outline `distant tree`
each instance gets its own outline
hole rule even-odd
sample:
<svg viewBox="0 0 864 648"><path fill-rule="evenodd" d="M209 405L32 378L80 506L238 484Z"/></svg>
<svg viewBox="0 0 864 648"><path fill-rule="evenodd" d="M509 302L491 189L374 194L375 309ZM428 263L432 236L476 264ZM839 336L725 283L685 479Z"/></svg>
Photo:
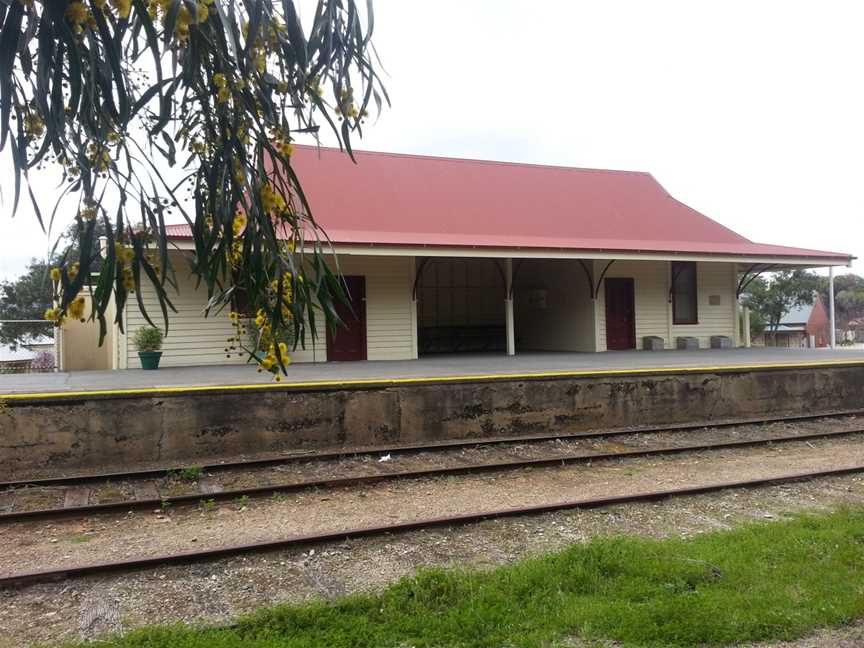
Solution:
<svg viewBox="0 0 864 648"><path fill-rule="evenodd" d="M744 305L751 309L751 335L758 335L754 331L754 325L763 327L761 332L766 330L774 336L783 317L794 308L813 304L819 291L821 283L819 276L806 270L787 270L775 273L767 280L760 276L748 285L748 291L743 300Z"/></svg>
<svg viewBox="0 0 864 648"><path fill-rule="evenodd" d="M845 328L850 321L864 317L864 277L850 273L837 276L834 281L836 321L838 328ZM819 294L826 305L829 303L828 284L827 278L820 278Z"/></svg>
<svg viewBox="0 0 864 648"><path fill-rule="evenodd" d="M0 283L0 320L42 320L46 310L52 307L53 294L49 262L33 258L30 262L25 272L16 279ZM0 344L14 348L25 339L34 338L48 334L52 328L49 322L41 324L36 323L18 324L0 324Z"/></svg>

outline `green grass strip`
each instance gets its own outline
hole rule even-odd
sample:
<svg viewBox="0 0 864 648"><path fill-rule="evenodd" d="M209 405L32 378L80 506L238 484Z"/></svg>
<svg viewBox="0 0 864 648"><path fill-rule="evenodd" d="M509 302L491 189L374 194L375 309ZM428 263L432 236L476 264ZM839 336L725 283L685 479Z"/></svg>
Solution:
<svg viewBox="0 0 864 648"><path fill-rule="evenodd" d="M820 627L843 624L864 616L864 509L847 509L832 513L798 516L782 522L754 524L688 539L600 538L556 553L483 572L466 570L427 570L374 595L355 595L330 603L276 606L241 619L233 629L200 629L178 626L147 628L88 647L275 648L501 647L505 646L546 647L567 636L617 640L628 646L669 646L718 645L749 641L793 639Z"/></svg>

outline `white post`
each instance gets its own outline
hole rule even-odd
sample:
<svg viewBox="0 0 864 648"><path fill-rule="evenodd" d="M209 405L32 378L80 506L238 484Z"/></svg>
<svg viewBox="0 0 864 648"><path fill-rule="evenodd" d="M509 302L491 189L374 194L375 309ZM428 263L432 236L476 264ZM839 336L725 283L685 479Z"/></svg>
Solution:
<svg viewBox="0 0 864 648"><path fill-rule="evenodd" d="M834 271L832 265L829 269L829 315L830 337L830 346L832 349L836 348L835 309L834 286Z"/></svg>
<svg viewBox="0 0 864 648"><path fill-rule="evenodd" d="M734 314L733 316L735 324L734 329L734 334L733 347L738 348L741 344L742 333L741 329L742 319L740 305L738 299L733 297L734 301Z"/></svg>
<svg viewBox="0 0 864 648"><path fill-rule="evenodd" d="M512 294L513 268L512 258L507 258L505 266L506 270L505 278L506 276L505 287L506 291L505 298L505 315L506 337L506 352L509 357L515 355L515 331L514 314Z"/></svg>
<svg viewBox="0 0 864 648"><path fill-rule="evenodd" d="M750 309L746 305L743 309L743 327L744 346L747 348L751 348L750 317Z"/></svg>
<svg viewBox="0 0 864 648"><path fill-rule="evenodd" d="M55 365L54 372L62 372L66 370L64 358L64 349L63 330L61 326L54 326L54 343Z"/></svg>

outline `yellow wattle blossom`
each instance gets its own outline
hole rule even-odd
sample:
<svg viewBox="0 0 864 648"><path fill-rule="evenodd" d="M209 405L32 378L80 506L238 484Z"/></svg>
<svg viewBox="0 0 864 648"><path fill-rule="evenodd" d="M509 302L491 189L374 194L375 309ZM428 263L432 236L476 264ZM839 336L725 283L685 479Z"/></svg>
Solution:
<svg viewBox="0 0 864 648"><path fill-rule="evenodd" d="M80 270L80 265L77 261L68 268L67 273L70 281L73 281L77 276Z"/></svg>
<svg viewBox="0 0 864 648"><path fill-rule="evenodd" d="M61 314L59 309L53 308L49 308L44 312L43 317L45 320L54 322L55 324L59 324L61 321Z"/></svg>
<svg viewBox="0 0 864 648"><path fill-rule="evenodd" d="M260 195L262 207L265 212L271 213L273 212L280 213L285 211L287 206L285 199L276 191L272 187L270 184L265 182L261 188Z"/></svg>
<svg viewBox="0 0 864 648"><path fill-rule="evenodd" d="M67 6L64 14L66 18L73 26L73 30L77 33L81 33L83 30L83 25L87 23L90 13L88 8L80 0L75 0Z"/></svg>
<svg viewBox="0 0 864 648"><path fill-rule="evenodd" d="M106 171L111 161L109 150L102 145L94 142L89 145L87 155L88 159L97 167L99 171Z"/></svg>
<svg viewBox="0 0 864 648"><path fill-rule="evenodd" d="M234 266L238 266L242 262L243 256L243 245L241 239L233 241L229 255L229 260Z"/></svg>
<svg viewBox="0 0 864 648"><path fill-rule="evenodd" d="M131 11L131 0L111 0L111 4L113 5L116 10L119 17L124 19L128 19Z"/></svg>
<svg viewBox="0 0 864 648"><path fill-rule="evenodd" d="M130 293L134 292L135 286L134 276L132 270L128 267L123 269L122 273L122 277L123 285L125 290Z"/></svg>
<svg viewBox="0 0 864 648"><path fill-rule="evenodd" d="M41 137L44 131L44 122L40 115L31 112L26 115L24 119L24 128L26 134L32 137Z"/></svg>
<svg viewBox="0 0 864 648"><path fill-rule="evenodd" d="M115 242L115 255L118 260L122 263L128 263L132 261L135 257L135 253L133 248L124 246L119 242Z"/></svg>
<svg viewBox="0 0 864 648"><path fill-rule="evenodd" d="M266 69L266 58L265 54L262 50L258 50L255 54L254 59L255 67L259 74L263 74Z"/></svg>
<svg viewBox="0 0 864 648"><path fill-rule="evenodd" d="M235 215L232 225L232 230L235 236L240 234L243 231L247 224L247 218L245 213L239 210Z"/></svg>
<svg viewBox="0 0 864 648"><path fill-rule="evenodd" d="M68 315L74 319L82 320L84 315L85 303L85 299L83 296L79 296L68 305L67 310Z"/></svg>
<svg viewBox="0 0 864 648"><path fill-rule="evenodd" d="M182 3L177 14L174 32L176 39L181 46L185 45L188 40L190 29L190 25L194 23L194 19L191 13L188 9L185 4Z"/></svg>
<svg viewBox="0 0 864 648"><path fill-rule="evenodd" d="M56 282L60 281L61 277L61 272L60 268L56 267L55 267L50 270L50 274L52 281Z"/></svg>
<svg viewBox="0 0 864 648"><path fill-rule="evenodd" d="M235 160L234 165L234 179L237 184L245 184L246 180L246 175L244 170L240 163Z"/></svg>
<svg viewBox="0 0 864 648"><path fill-rule="evenodd" d="M255 322L256 327L260 329L266 324L266 314L263 309L259 309L256 315Z"/></svg>

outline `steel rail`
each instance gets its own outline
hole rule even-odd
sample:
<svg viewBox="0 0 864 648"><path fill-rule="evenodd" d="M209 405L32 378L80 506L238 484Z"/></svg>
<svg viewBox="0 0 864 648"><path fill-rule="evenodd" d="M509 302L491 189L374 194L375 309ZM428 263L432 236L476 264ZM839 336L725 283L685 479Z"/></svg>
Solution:
<svg viewBox="0 0 864 648"><path fill-rule="evenodd" d="M638 449L616 452L571 454L529 459L520 459L455 466L426 468L346 477L317 479L225 490L211 493L199 493L66 507L13 511L0 514L0 523L17 522L36 519L54 519L67 517L92 515L137 509L189 504L209 500L231 500L280 492L294 492L318 488L340 488L373 484L388 481L525 469L609 460L671 455L694 452L752 447L777 443L802 442L843 437L864 433L864 427L848 430L819 432L773 437L727 441L681 446Z"/></svg>
<svg viewBox="0 0 864 648"><path fill-rule="evenodd" d="M123 572L160 566L181 564L258 552L411 531L429 528L465 525L485 520L540 514L565 510L602 508L622 504L661 500L675 497L705 494L730 489L751 488L819 478L842 476L864 472L864 464L848 467L796 473L664 490L658 490L622 495L562 501L529 506L490 510L449 516L428 518L385 525L362 527L295 536L262 542L225 546L202 550L115 561L46 569L0 576L0 588L102 573Z"/></svg>
<svg viewBox="0 0 864 648"><path fill-rule="evenodd" d="M209 464L189 464L166 468L159 468L117 472L93 473L4 481L0 481L0 490L32 486L70 485L98 481L160 477L192 468L210 472L239 468L262 467L305 461L338 459L345 457L375 454L399 454L513 443L535 443L558 440L578 440L643 434L684 432L693 430L837 418L847 416L864 415L864 410L857 409L786 416L740 419L727 419L715 421L621 428L581 432L503 436L484 438L450 440L394 446L365 446L348 449L339 449L280 455Z"/></svg>

